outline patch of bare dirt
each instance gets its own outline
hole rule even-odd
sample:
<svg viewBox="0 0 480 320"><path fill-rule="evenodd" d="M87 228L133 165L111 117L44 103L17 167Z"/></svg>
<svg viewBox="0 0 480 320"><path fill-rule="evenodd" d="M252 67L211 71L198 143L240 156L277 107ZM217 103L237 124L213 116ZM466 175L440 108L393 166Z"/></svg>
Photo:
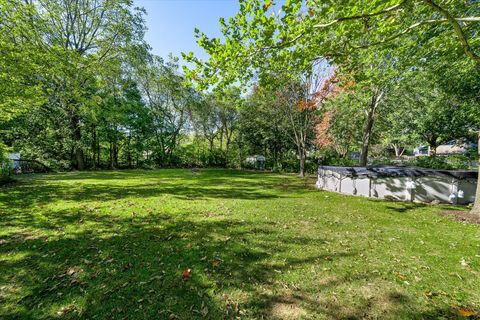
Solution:
<svg viewBox="0 0 480 320"><path fill-rule="evenodd" d="M282 299L272 305L271 314L273 319L278 319L293 320L300 319L307 314L305 310L299 306L299 302L295 299L285 298L287 299Z"/></svg>
<svg viewBox="0 0 480 320"><path fill-rule="evenodd" d="M465 211L457 211L451 210L453 211L443 211L440 215L453 217L456 220L463 222L475 224L480 224L480 217L479 215L475 215Z"/></svg>
<svg viewBox="0 0 480 320"><path fill-rule="evenodd" d="M303 319L307 315L307 311L303 308L301 306L302 297L296 294L290 289L285 289L287 290L282 290L273 298L270 311L268 318L278 320L290 320Z"/></svg>

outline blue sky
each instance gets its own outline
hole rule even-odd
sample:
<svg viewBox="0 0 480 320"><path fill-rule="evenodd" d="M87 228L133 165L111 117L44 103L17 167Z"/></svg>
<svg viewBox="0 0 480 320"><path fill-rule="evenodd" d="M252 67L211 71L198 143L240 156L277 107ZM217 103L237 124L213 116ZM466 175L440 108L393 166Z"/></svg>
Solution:
<svg viewBox="0 0 480 320"><path fill-rule="evenodd" d="M210 37L219 37L220 33L219 18L232 16L239 10L238 0L134 0L134 5L138 7L143 7L147 10L146 22L148 29L145 39L153 49L153 53L166 58L170 52L179 57L181 52L188 52L193 51L196 56L205 59L207 57L203 50L197 45L194 36L194 28L196 27L207 34Z"/></svg>

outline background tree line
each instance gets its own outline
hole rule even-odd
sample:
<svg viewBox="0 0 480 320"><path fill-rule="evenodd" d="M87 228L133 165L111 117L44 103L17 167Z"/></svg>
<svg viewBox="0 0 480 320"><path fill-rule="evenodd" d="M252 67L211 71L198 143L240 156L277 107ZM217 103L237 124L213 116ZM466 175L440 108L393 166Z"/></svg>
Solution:
<svg viewBox="0 0 480 320"><path fill-rule="evenodd" d="M247 86L259 81L263 86L283 89L285 79L274 75L287 74L290 82L300 82L303 75L313 72L316 63L323 60L336 70L335 84L339 87L326 98L315 102L317 112L316 139L310 138L325 155L333 154L333 158L345 159L351 150L360 151L358 165L367 165L370 155L379 155L376 149L388 146L399 156L408 148L418 143L428 143L433 156L438 145L453 138L480 139L479 76L480 56L479 52L480 8L478 1L419 0L376 0L365 2L349 1L288 0L280 5L271 0L240 0L240 10L233 18L220 20L223 39L212 38L196 29L197 42L211 57L206 62L196 58L193 54L185 54L184 58L195 64L195 68L185 68L185 74L201 88L220 87L239 82ZM480 214L480 181L473 213ZM298 148L297 157L302 161L304 150ZM296 107L296 112L308 116L304 109ZM296 103L289 103L291 112L299 102L298 98Z"/></svg>
<svg viewBox="0 0 480 320"><path fill-rule="evenodd" d="M106 0L29 1L1 0L0 5L0 131L1 155L13 151L20 152L23 159L36 159L55 169L80 169L189 166L193 165L231 166L240 164L239 151L234 142L238 140L238 128L247 126L240 125L240 108L244 101L239 90L232 87L217 92L199 92L188 85L179 69L177 57L170 57L166 60L152 54L143 38L145 28L142 9L133 8L131 0L114 1Z"/></svg>
<svg viewBox="0 0 480 320"><path fill-rule="evenodd" d="M0 124L2 153L19 150L23 158L39 160L53 168L66 169L208 166L241 167L248 155L261 154L267 157L267 168L290 171L314 171L320 157L325 163L352 164L350 153L360 152L358 164L365 165L369 158L399 156L421 144L428 144L433 152L439 144L455 138L471 138L478 129L479 71L477 63L464 54L472 47L459 46L454 30L440 13L429 5L399 3L388 7L382 0L361 5L338 6L332 3L320 12L314 3L288 1L282 8L282 16L271 15L272 1L241 1L241 11L228 23L221 19L227 42L221 43L198 32L199 42L212 57L209 65L202 64L190 53L183 58L197 64L197 68L180 71L178 57L163 58L152 55L143 38L145 28L142 9L133 8L131 1L88 0L40 1L0 0L0 60ZM461 23L465 39L477 37L479 30L472 17L478 12L478 6L472 3L464 8L448 7ZM331 21L331 27L322 25L329 12L344 18ZM405 32L401 42L387 40L415 27L423 33ZM237 37L241 30L245 36Z"/></svg>

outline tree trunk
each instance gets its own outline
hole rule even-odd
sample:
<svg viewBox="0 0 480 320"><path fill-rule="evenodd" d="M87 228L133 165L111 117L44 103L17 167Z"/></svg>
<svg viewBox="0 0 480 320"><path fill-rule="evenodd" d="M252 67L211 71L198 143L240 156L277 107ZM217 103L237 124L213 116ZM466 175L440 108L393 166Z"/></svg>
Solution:
<svg viewBox="0 0 480 320"><path fill-rule="evenodd" d="M359 166L367 166L369 148L371 137L372 132L375 120L376 111L381 100L383 96L383 92L378 93L375 89L372 94L372 97L369 109L367 115L367 121L364 132L362 140L362 147L361 154L359 160Z"/></svg>
<svg viewBox="0 0 480 320"><path fill-rule="evenodd" d="M230 146L230 142L228 138L226 142L225 157L225 165L228 169L229 163L229 158Z"/></svg>
<svg viewBox="0 0 480 320"><path fill-rule="evenodd" d="M227 166L228 168L230 157L229 157L231 141L232 140L233 128L232 130L228 130L226 126L225 130L226 138L225 161L226 168Z"/></svg>
<svg viewBox="0 0 480 320"><path fill-rule="evenodd" d="M470 213L480 216L480 158L479 159L478 167L479 171L479 175L477 178L477 182L476 195L474 205ZM480 131L479 132L478 147L478 152L480 157Z"/></svg>
<svg viewBox="0 0 480 320"><path fill-rule="evenodd" d="M400 158L403 154L405 150L405 148L400 146L399 144L395 143L394 142L393 146L395 153L396 158Z"/></svg>
<svg viewBox="0 0 480 320"><path fill-rule="evenodd" d="M372 103L368 112L367 117L367 121L364 132L362 142L362 148L359 160L359 166L367 166L369 148L370 140L373 127L374 123L375 104L374 99L372 99Z"/></svg>
<svg viewBox="0 0 480 320"><path fill-rule="evenodd" d="M224 129L223 125L220 129L220 139L219 137L220 150L224 149L223 148L223 139L224 133Z"/></svg>
<svg viewBox="0 0 480 320"><path fill-rule="evenodd" d="M97 157L96 162L97 160L97 165L96 165L98 169L100 166L100 152L101 154L100 140L101 139L97 138Z"/></svg>
<svg viewBox="0 0 480 320"><path fill-rule="evenodd" d="M132 162L131 145L131 137L129 136L127 142L128 154L127 156L128 166L131 170L132 166Z"/></svg>
<svg viewBox="0 0 480 320"><path fill-rule="evenodd" d="M75 151L73 152L75 153L76 169L80 170L84 170L85 166L84 161L84 154L83 149L81 145L81 134L80 119L75 114L72 118L71 122L73 131L73 139Z"/></svg>
<svg viewBox="0 0 480 320"><path fill-rule="evenodd" d="M299 146L298 148L299 154L299 160L300 170L299 174L301 177L305 177L305 169L306 155L306 151L304 147L303 146Z"/></svg>
<svg viewBox="0 0 480 320"><path fill-rule="evenodd" d="M117 169L119 168L118 161L119 148L118 143L118 138L116 129L115 127L115 131L113 141L113 165L115 169Z"/></svg>
<svg viewBox="0 0 480 320"><path fill-rule="evenodd" d="M113 144L110 140L109 156L109 168L112 169L114 168L113 159Z"/></svg>
<svg viewBox="0 0 480 320"><path fill-rule="evenodd" d="M118 154L119 150L118 146L117 139L115 139L114 148L114 162L115 168L119 168L118 161Z"/></svg>
<svg viewBox="0 0 480 320"><path fill-rule="evenodd" d="M96 128L97 127L93 126L92 131L92 168L95 169L96 169L96 161L97 141L96 132Z"/></svg>
<svg viewBox="0 0 480 320"><path fill-rule="evenodd" d="M212 165L214 156L213 157L213 153L214 143L213 138L209 139L209 161L208 159L209 165Z"/></svg>

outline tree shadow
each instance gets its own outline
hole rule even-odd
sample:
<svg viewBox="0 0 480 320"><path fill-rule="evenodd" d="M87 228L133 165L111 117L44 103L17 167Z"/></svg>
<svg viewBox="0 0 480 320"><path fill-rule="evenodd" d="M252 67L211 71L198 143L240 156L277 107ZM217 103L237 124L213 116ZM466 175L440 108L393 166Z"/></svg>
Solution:
<svg viewBox="0 0 480 320"><path fill-rule="evenodd" d="M420 208L424 208L428 205L421 203L401 202L397 202L399 203L395 203L395 206L391 205L386 206L386 208L392 211L400 213L406 213L417 210Z"/></svg>
<svg viewBox="0 0 480 320"><path fill-rule="evenodd" d="M271 308L278 307L278 303L283 304L285 303L301 305L312 314L320 314L329 319L340 319L344 320L355 319L370 319L375 312L381 310L382 316L372 318L394 319L463 319L455 308L451 307L444 307L436 306L426 311L417 309L415 302L408 296L398 291L392 290L391 291L383 292L381 296L373 296L366 298L360 299L360 303L351 304L345 301L341 301L336 298L326 299L314 300L300 293L295 293L289 298L276 298L271 301ZM294 319L288 316L288 312L284 312L282 315L274 318L281 319Z"/></svg>
<svg viewBox="0 0 480 320"><path fill-rule="evenodd" d="M109 184L93 175L80 187L77 178L73 179L47 175L41 184L26 183L0 193L0 254L0 319L49 319L53 317L79 319L287 319L309 318L352 319L373 318L382 311L386 318L430 319L455 315L454 310L433 306L426 311L396 286L386 283L383 277L369 268L359 273L351 273L349 269L334 270L335 277L318 280L318 287L303 286L288 276L291 269L334 268L362 258L363 244L348 248L331 243L339 240L326 230L321 235L314 231L286 230L281 222L246 219L225 214L211 216L199 207L193 205L175 215L161 209L136 213L126 202L166 195L179 200L174 204L189 204L189 200L218 199L272 200L295 197L309 189L290 195L290 191L298 187L281 177L272 176L259 182L262 176L236 174L236 180L219 174L192 176L193 182L189 183L170 173L160 179L155 172L133 173L138 181L123 186L113 183L124 179L115 174ZM126 207L112 214L107 210L98 210L88 201L125 200ZM49 206L37 214L36 208L56 201L75 204L74 208ZM379 291L370 298L364 292L370 284L376 285ZM418 204L399 203L397 208L408 207ZM344 289L344 295L339 298L333 293Z"/></svg>
<svg viewBox="0 0 480 320"><path fill-rule="evenodd" d="M434 308L428 311L416 309L416 303L400 291L384 291L370 298L359 298L353 303L345 298L341 300L325 293L351 286L356 288L352 294L371 283L381 284L382 279L374 272L345 275L323 281L317 291L318 299L310 292L287 281L280 276L293 268L313 265L320 267L332 260L339 264L344 259L356 259L361 256L355 251L329 251L326 239L306 235L288 234L272 223L252 223L230 219L205 219L197 221L160 214L138 217L112 217L107 215L85 214L78 211L60 211L51 216L48 223L20 219L14 223L19 227L29 226L38 232L27 231L0 237L2 254L18 256L14 259L1 262L0 284L14 292L10 296L0 295L0 304L15 305L15 311L0 307L0 317L11 319L49 319L54 314L62 318L79 319L89 318L108 319L234 319L244 317L258 319L299 319L308 315L319 315L332 319L365 319L380 309L390 318L431 319L442 317L453 318L456 314L454 309ZM288 253L293 247L299 248L316 246L320 249L314 254L299 256L289 253L288 258L272 259L273 255ZM64 236L65 229L76 226L92 226ZM191 216L203 214L192 211ZM192 271L183 277L187 268ZM273 288L266 294L266 288Z"/></svg>
<svg viewBox="0 0 480 320"><path fill-rule="evenodd" d="M165 195L170 195L179 199L194 200L213 198L256 200L261 199L272 199L284 197L294 197L294 192L312 192L313 190L305 189L302 183L285 178L272 175L261 178L260 174L250 173L244 175L236 171L228 171L221 174L215 171L207 174L196 174L186 171L188 177L185 177L185 169L178 172L172 170L158 171L132 170L125 172L104 172L80 173L74 172L63 175L53 174L37 175L35 179L31 175L12 188L4 188L0 194L0 209L11 210L16 207L22 209L42 206L59 200L80 202L101 201L107 201L131 198L153 198ZM118 183L124 181L133 181L126 184Z"/></svg>
<svg viewBox="0 0 480 320"><path fill-rule="evenodd" d="M0 282L7 287L22 288L22 294L10 299L0 296L0 303L13 303L23 311L9 314L6 310L0 311L0 316L11 318L45 319L50 317L53 307L59 315L75 318L142 318L203 319L234 318L241 315L241 308L237 308L232 301L218 299L217 292L237 290L243 292L254 301L259 287L274 282L277 274L293 266L307 264L324 259L324 255L316 255L303 258L292 258L276 263L270 259L272 254L287 251L290 245L322 245L322 239L298 236L288 236L266 224L261 225L231 220L198 221L173 219L161 214L138 218L112 218L107 216L85 215L78 212L59 212L45 224L21 219L15 223L28 225L38 231L54 231L53 236L30 232L18 233L1 239L4 243L2 250L4 254L16 255L20 258L3 262L2 268L11 272L0 273ZM63 237L64 229L76 224L92 224L92 228ZM191 269L191 277L184 279L182 272ZM354 253L339 253L334 257L339 259Z"/></svg>

